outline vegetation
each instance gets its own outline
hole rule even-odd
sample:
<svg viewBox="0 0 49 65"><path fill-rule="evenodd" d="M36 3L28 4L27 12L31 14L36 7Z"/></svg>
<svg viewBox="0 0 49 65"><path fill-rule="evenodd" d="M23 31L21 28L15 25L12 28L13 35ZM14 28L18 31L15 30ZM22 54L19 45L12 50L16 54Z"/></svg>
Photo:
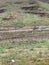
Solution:
<svg viewBox="0 0 49 65"><path fill-rule="evenodd" d="M0 65L49 65L49 39L48 41L49 37L49 30L44 30L46 31L40 30L24 31L20 32L22 31L18 32L4 32L7 31L8 28L9 31L11 27L15 29L13 30L24 27L36 26L34 27L39 26L49 26L49 7L48 9L49 5L48 2L44 2L40 0L30 0L32 1L24 0L0 0L0 28L2 28L4 29L0 29ZM4 27L7 28L7 29L5 30ZM40 40L41 39L43 40Z"/></svg>
<svg viewBox="0 0 49 65"><path fill-rule="evenodd" d="M39 9L40 10L46 13L49 13L49 8L47 6L49 6L49 4L48 3L44 3L44 2L38 1L38 3L35 3L35 4L29 4L29 2L26 2L26 1L22 1L22 3L20 3L15 1L13 2L13 1L9 1L9 2L7 1L8 2L2 3L0 4L0 11L1 11L1 9L5 9L5 11L2 11L2 13L0 13L0 26L3 26L3 27L18 27L19 28L19 27L24 27L24 26L33 26L36 23L36 25L49 25L49 15L48 16L47 15L45 16L45 15L42 17L39 14L33 14L37 12L40 13ZM35 6L36 5L36 7L39 7L39 8L37 8L36 10L30 10L28 11L28 10L22 10L21 8L22 8L22 5L23 7ZM30 13L24 13L24 12L30 12ZM32 14L30 14L31 12L33 12ZM34 23L34 22L36 22ZM16 2L16 3L15 3ZM19 3L19 4L18 3ZM34 12L33 12L34 11ZM39 12L38 11L39 11Z"/></svg>
<svg viewBox="0 0 49 65"><path fill-rule="evenodd" d="M39 65L37 64L41 65L40 64L44 65L42 64L47 65L49 64L49 59L48 61L49 55L49 40L38 40L40 41L36 40L31 40L29 41L1 41L0 44L0 62L1 64L0 65L2 64L3 65L10 65L8 64L13 65L11 64L16 65L16 64L19 65L24 65L22 64L27 65L29 64L30 65ZM11 59L12 61L12 59L16 61L13 63L12 63Z"/></svg>

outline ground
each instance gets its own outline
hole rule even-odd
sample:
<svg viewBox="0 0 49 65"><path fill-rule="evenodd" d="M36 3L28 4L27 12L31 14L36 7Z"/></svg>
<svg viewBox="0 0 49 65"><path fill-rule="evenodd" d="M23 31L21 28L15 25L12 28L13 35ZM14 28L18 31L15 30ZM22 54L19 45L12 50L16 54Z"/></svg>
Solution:
<svg viewBox="0 0 49 65"><path fill-rule="evenodd" d="M49 1L47 0L0 0L0 65L49 65Z"/></svg>
<svg viewBox="0 0 49 65"><path fill-rule="evenodd" d="M25 40L21 41L23 40L19 41L14 40L16 41L12 40L14 41L4 41L6 40L0 42L0 65L13 65L11 64L16 65L48 65L49 63L49 40L27 40L23 41ZM13 59L15 62L12 62ZM2 61L2 62L1 63L1 61Z"/></svg>

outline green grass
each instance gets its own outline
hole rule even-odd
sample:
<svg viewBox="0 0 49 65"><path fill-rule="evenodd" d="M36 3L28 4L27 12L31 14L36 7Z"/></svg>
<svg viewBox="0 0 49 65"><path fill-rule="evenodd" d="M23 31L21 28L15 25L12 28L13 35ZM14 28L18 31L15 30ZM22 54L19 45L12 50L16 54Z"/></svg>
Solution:
<svg viewBox="0 0 49 65"><path fill-rule="evenodd" d="M19 27L17 28L21 27L28 26L41 25L49 25L49 18L46 18L42 17L44 18L37 16L39 15L36 15L32 14L34 15L30 14L19 14L17 15L18 17L17 16L15 20L7 21L2 21L0 22L0 26L7 27ZM1 16L3 16L2 14Z"/></svg>
<svg viewBox="0 0 49 65"><path fill-rule="evenodd" d="M40 6L45 9L45 12L48 13L49 13L49 7L48 9L49 5L49 4L44 2L41 2L39 1Z"/></svg>
<svg viewBox="0 0 49 65"><path fill-rule="evenodd" d="M7 41L9 40L0 41L0 65L49 65L49 40L31 40L31 39L27 41L25 41L25 38L23 41L19 41L11 40ZM2 4L1 2L0 7L5 6L6 4L6 7L2 7L7 9L6 12L2 13L0 13L0 28L1 26L6 27L17 27L18 28L26 26L33 26L40 25L38 26L43 25L49 25L49 18L45 17L40 17L39 15L31 14L26 13L25 15L24 11L26 10L23 10L19 9L23 6L29 6L29 4L28 3L18 4L14 4L12 1L12 4L9 0L9 2L5 4L5 3ZM48 34L49 36L49 31L32 31L28 32L23 32L17 33L19 32L13 33L0 33L0 34L3 38L10 37L12 38L12 36L20 38L19 37L21 38L26 37L27 38L33 36L34 39L34 37L36 38L40 37L38 38L44 38L42 37L46 38L46 36L49 37ZM45 12L48 13L49 13L49 8L46 6L49 6L49 4L41 2L39 2L40 7L44 8ZM11 16L15 19L10 20L6 21L8 20L1 20L6 17L8 17ZM16 61L13 63L11 61L12 59ZM23 0L25 1L27 0Z"/></svg>
<svg viewBox="0 0 49 65"><path fill-rule="evenodd" d="M0 13L0 26L7 27L19 27L17 28L27 26L41 25L49 25L49 18L45 17L41 17L38 15L32 14L28 14L22 13L26 10L21 10L21 7L24 6L29 6L29 4L28 3L18 4L14 4L14 2L11 3L12 2L7 3L6 2L6 7L2 7L7 9L6 12L2 13ZM39 2L39 6L45 9L45 12L49 13L47 12L49 12L49 8L46 6L49 6L49 4L41 2ZM8 20L3 21L5 20L1 20L6 17L10 17L8 16L14 16L12 17L15 19L11 20L6 21ZM0 7L5 5L4 3L2 4L0 4Z"/></svg>
<svg viewBox="0 0 49 65"><path fill-rule="evenodd" d="M48 65L49 63L49 59L48 61L49 57L49 54L48 56L49 50L49 40L38 40L40 41L36 40L31 40L29 41L1 41L0 44L0 50L1 48L0 53L0 61L1 59L0 63L2 63L2 65L10 65L8 64L13 65L11 64L16 65L42 65L40 64L44 65ZM12 59L15 60L15 63L12 63L11 61ZM2 52L1 53L1 51L2 51Z"/></svg>

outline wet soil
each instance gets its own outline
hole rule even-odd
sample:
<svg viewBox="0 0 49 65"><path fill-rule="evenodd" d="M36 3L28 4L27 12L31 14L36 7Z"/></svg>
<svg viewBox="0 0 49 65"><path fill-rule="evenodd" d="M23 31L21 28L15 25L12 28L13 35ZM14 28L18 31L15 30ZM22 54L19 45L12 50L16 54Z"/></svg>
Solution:
<svg viewBox="0 0 49 65"><path fill-rule="evenodd" d="M6 9L0 8L0 13L2 13L6 12Z"/></svg>

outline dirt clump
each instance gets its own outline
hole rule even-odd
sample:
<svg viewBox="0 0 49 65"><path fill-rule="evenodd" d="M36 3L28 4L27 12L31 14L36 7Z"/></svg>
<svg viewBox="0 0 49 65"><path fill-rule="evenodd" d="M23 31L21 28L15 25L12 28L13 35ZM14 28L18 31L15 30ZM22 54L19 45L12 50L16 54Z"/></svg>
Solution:
<svg viewBox="0 0 49 65"><path fill-rule="evenodd" d="M14 4L22 4L24 2L14 2Z"/></svg>
<svg viewBox="0 0 49 65"><path fill-rule="evenodd" d="M6 17L1 20L7 21L15 19L12 17L14 16L8 16L10 17Z"/></svg>
<svg viewBox="0 0 49 65"><path fill-rule="evenodd" d="M5 9L0 8L0 13L3 13L7 10Z"/></svg>

